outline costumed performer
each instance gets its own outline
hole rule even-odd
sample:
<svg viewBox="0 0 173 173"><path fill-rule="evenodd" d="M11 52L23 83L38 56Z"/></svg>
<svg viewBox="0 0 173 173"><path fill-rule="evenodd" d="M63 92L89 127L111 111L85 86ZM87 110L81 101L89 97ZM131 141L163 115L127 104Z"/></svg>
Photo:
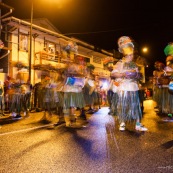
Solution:
<svg viewBox="0 0 173 173"><path fill-rule="evenodd" d="M116 79L117 84L118 82L118 88L117 92L118 96L117 109L117 114L119 121L120 125L118 130L123 131L125 130L125 123L129 121L130 123L132 120L136 121L135 128L136 130L141 131L147 131L148 129L141 124L142 114L141 108L140 106L139 91L138 93L139 88L138 83L139 74L138 67L136 64L133 60L134 54L134 45L131 39L132 38L130 38L126 36L123 36L118 39L118 43L119 51L123 54L123 58L116 63L114 67L114 69L111 73L111 76L114 76Z"/></svg>

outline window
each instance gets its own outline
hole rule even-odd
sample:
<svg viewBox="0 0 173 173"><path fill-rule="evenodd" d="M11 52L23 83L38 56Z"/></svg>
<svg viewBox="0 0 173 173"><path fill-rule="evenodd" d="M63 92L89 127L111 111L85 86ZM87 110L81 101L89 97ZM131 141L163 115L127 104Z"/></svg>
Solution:
<svg viewBox="0 0 173 173"><path fill-rule="evenodd" d="M55 44L49 42L47 46L48 53L51 54L55 54Z"/></svg>
<svg viewBox="0 0 173 173"><path fill-rule="evenodd" d="M56 47L54 43L47 41L45 43L45 51L46 51L48 55L47 54L47 59L51 60L55 60Z"/></svg>
<svg viewBox="0 0 173 173"><path fill-rule="evenodd" d="M93 57L93 61L94 63L101 64L101 62L102 62L100 57Z"/></svg>
<svg viewBox="0 0 173 173"><path fill-rule="evenodd" d="M28 35L26 34L20 33L19 36L19 50L24 51L28 51Z"/></svg>

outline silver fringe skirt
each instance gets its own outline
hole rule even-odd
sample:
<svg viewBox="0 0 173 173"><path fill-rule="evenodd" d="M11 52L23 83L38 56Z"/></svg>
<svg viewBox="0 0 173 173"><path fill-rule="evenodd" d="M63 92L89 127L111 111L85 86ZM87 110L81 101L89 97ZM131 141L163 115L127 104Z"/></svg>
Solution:
<svg viewBox="0 0 173 173"><path fill-rule="evenodd" d="M118 91L117 94L118 94L117 111L117 115L119 119L120 122L124 121L140 120L142 117L142 111L141 111L139 95L138 91Z"/></svg>

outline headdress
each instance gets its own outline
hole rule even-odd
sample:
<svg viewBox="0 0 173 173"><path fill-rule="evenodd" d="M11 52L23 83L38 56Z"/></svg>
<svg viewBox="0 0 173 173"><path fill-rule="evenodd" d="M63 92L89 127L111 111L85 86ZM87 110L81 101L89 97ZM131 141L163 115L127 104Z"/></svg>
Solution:
<svg viewBox="0 0 173 173"><path fill-rule="evenodd" d="M165 47L164 52L166 56L171 55L173 55L173 43L170 43Z"/></svg>
<svg viewBox="0 0 173 173"><path fill-rule="evenodd" d="M133 50L134 49L134 45L131 38L127 36L123 36L119 38L118 41L119 52L122 53L124 53L124 49L126 49L127 53Z"/></svg>

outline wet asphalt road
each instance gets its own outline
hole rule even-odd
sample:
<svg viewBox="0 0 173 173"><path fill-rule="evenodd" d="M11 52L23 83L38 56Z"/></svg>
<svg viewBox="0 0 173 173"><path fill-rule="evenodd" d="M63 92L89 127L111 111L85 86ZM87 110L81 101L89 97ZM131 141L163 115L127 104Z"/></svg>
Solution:
<svg viewBox="0 0 173 173"><path fill-rule="evenodd" d="M120 132L118 129L118 123L115 117L108 115L109 108L103 106L99 111L92 115L88 115L88 124L82 128L70 129L72 128L66 128L64 124L54 127L51 125L57 121L57 116L54 116L49 123L47 123L40 121L43 113L31 113L29 118L16 121L7 116L0 119L1 126L0 133L0 173L169 173L173 172L173 122L168 122L162 121L164 117L157 115L154 109L155 103L151 100L146 100L144 103L144 117L142 122L149 130L146 132L138 132L134 130L134 124L128 124L126 132Z"/></svg>

